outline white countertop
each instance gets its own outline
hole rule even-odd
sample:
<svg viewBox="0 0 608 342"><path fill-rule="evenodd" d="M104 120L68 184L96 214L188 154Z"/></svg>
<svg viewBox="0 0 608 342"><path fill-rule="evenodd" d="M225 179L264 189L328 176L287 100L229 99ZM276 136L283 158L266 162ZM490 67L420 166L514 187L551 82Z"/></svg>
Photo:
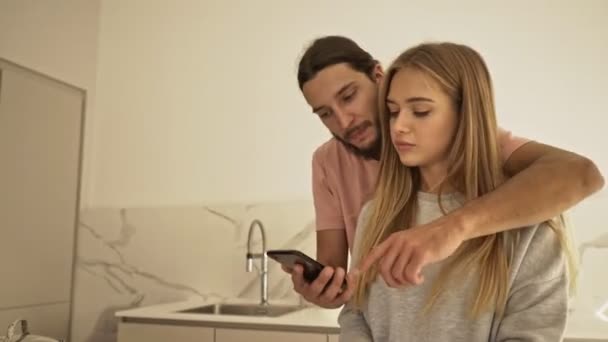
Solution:
<svg viewBox="0 0 608 342"><path fill-rule="evenodd" d="M194 324L207 326L233 328L246 328L311 332L331 334L339 334L337 319L340 309L331 310L313 307L303 309L277 317L245 316L220 315L192 313L181 313L181 311L219 302L217 301L190 300L181 302L144 307L117 312L116 316L127 322L131 321L138 322L148 321L160 324ZM565 341L608 341L608 319L589 311L578 311L570 316L565 336ZM228 303L254 303L253 301L231 301ZM287 304L289 303L274 302L271 304Z"/></svg>
<svg viewBox="0 0 608 342"><path fill-rule="evenodd" d="M331 310L314 307L309 307L276 317L223 315L192 313L182 313L182 311L220 302L216 301L189 300L182 302L150 306L117 312L116 316L126 321L143 322L141 321L165 322L178 325L182 322L195 323L202 325L218 327L247 328L309 332L332 334L339 334L339 327L337 321L340 309ZM258 302L234 300L225 303L244 303L257 304ZM295 304L272 300L272 304Z"/></svg>

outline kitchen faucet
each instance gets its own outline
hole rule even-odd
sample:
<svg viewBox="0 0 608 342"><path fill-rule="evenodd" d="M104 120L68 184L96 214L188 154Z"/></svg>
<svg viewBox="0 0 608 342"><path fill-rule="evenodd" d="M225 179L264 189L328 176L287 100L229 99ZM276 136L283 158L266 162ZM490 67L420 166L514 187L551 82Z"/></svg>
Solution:
<svg viewBox="0 0 608 342"><path fill-rule="evenodd" d="M246 268L247 272L252 272L253 268L253 259L261 259L261 269L260 273L261 283L261 305L268 305L268 258L266 254L266 238L265 231L263 225L260 220L254 219L249 228L247 244L247 252L246 256L247 260ZM262 241L262 253L251 253L251 244L253 229L255 226L259 227L261 233Z"/></svg>

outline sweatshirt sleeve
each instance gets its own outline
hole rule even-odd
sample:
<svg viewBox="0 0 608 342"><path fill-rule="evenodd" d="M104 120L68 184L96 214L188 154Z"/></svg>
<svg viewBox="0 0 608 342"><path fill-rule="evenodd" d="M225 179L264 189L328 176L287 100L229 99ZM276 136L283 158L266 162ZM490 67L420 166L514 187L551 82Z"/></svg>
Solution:
<svg viewBox="0 0 608 342"><path fill-rule="evenodd" d="M340 333L339 342L373 342L372 334L362 312L354 310L347 303L343 308L338 318L338 322L340 326Z"/></svg>
<svg viewBox="0 0 608 342"><path fill-rule="evenodd" d="M495 340L500 342L507 341L531 342L552 341L561 341L565 330L568 308L568 294L569 284L566 266L565 258L556 235L546 224L540 224L534 231L532 238L520 265L511 288L504 315L499 324Z"/></svg>
<svg viewBox="0 0 608 342"><path fill-rule="evenodd" d="M352 307L352 303L348 302L343 308L338 318L338 322L340 326L340 342L373 342L371 330L363 314L360 310L356 310ZM370 203L368 202L362 209L359 216L355 235L352 255L350 269L356 266L358 257L360 240L364 227L364 225L368 219Z"/></svg>

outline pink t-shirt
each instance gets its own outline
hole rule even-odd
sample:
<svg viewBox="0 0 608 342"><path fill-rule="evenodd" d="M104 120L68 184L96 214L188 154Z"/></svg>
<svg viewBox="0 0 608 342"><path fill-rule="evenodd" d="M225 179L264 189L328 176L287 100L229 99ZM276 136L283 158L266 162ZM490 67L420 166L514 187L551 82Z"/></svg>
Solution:
<svg viewBox="0 0 608 342"><path fill-rule="evenodd" d="M350 249L352 245L358 216L364 204L370 199L373 193L379 167L379 161L365 159L352 153L341 143L333 138L317 149L313 155L313 167L312 174L313 194L316 217L316 230L345 229ZM509 132L499 128L499 142L503 163L507 160L513 152L530 140L514 136Z"/></svg>

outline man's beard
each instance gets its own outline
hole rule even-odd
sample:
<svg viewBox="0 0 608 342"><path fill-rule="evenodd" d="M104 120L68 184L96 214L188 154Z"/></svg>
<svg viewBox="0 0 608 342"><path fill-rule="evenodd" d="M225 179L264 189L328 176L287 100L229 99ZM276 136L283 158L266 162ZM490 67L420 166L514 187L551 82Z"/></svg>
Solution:
<svg viewBox="0 0 608 342"><path fill-rule="evenodd" d="M370 159L379 160L380 158L382 143L381 135L376 133L376 137L370 146L366 148L360 148L350 143L343 138L333 133L331 134L345 146L348 150L354 154L362 157L365 159Z"/></svg>

